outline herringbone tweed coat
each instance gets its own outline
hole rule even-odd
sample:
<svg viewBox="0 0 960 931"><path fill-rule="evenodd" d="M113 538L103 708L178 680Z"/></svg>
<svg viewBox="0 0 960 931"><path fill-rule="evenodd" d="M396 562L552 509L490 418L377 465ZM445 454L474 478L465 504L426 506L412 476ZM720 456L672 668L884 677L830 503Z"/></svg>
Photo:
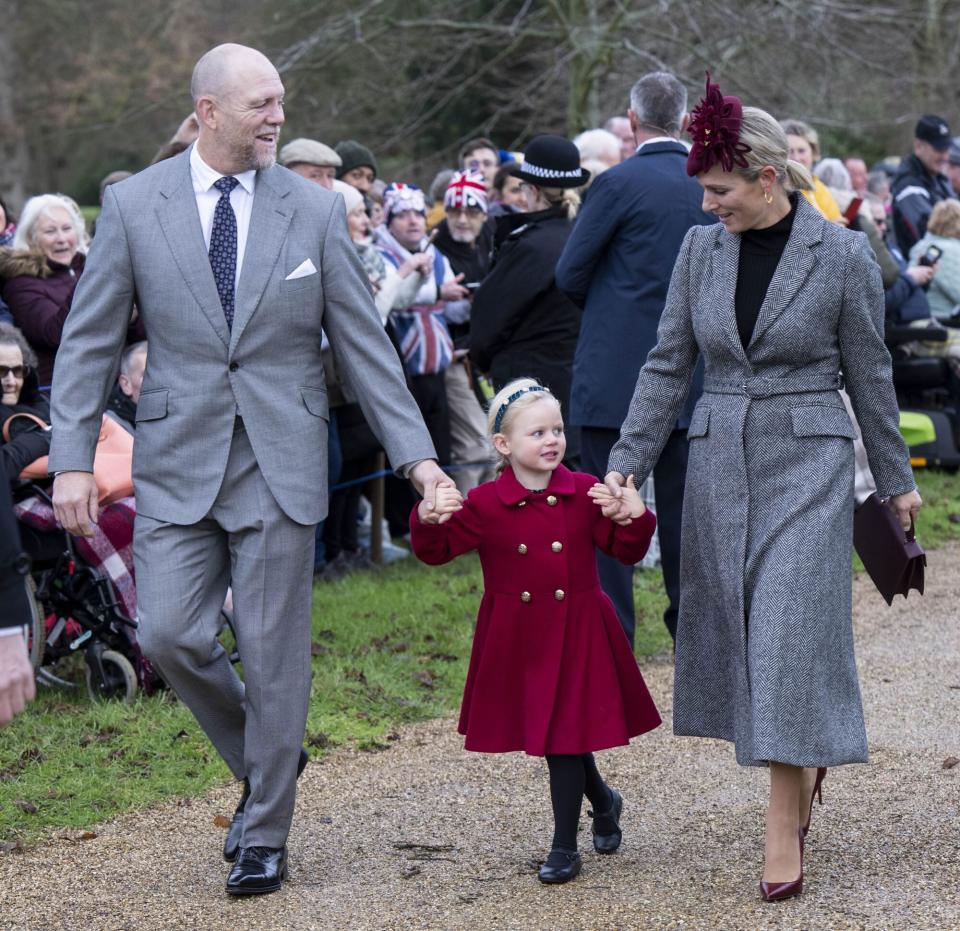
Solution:
<svg viewBox="0 0 960 931"><path fill-rule="evenodd" d="M681 595L676 654L674 732L734 741L741 765L774 761L800 766L830 766L867 760L866 737L854 657L851 619L854 428L837 391L842 370L881 496L908 492L915 487L906 449L900 435L888 353L882 339L884 304L880 274L865 237L826 221L801 198L789 240L760 310L751 341L745 351L737 331L734 301L741 239L717 226L691 228L680 250L655 346L639 375L628 416L610 458L609 469L636 476L638 485L650 473L681 409L698 353L705 358L705 388L688 430L690 452L682 524Z"/></svg>

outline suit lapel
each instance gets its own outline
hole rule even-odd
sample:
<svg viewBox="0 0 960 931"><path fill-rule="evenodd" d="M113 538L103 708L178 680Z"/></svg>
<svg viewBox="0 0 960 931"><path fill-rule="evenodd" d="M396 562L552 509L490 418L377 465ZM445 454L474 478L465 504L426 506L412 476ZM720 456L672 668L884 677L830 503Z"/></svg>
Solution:
<svg viewBox="0 0 960 931"><path fill-rule="evenodd" d="M758 314L752 337L748 348L752 348L783 312L804 283L815 263L816 257L812 247L821 241L824 221L821 215L800 195L792 229L783 253Z"/></svg>
<svg viewBox="0 0 960 931"><path fill-rule="evenodd" d="M244 329L256 310L279 257L294 209L287 199L290 189L283 181L281 171L275 168L258 172L250 222L242 268L236 296L235 312L230 345L234 349Z"/></svg>
<svg viewBox="0 0 960 931"><path fill-rule="evenodd" d="M183 278L202 311L225 346L229 346L229 332L204 242L190 171L189 154L186 153L171 162L171 171L159 189L161 199L156 212L160 227Z"/></svg>

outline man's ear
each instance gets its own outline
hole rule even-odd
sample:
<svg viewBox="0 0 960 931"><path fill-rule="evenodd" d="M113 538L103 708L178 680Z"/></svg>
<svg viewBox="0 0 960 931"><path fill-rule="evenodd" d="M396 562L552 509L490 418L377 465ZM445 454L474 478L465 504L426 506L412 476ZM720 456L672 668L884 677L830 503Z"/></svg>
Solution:
<svg viewBox="0 0 960 931"><path fill-rule="evenodd" d="M632 109L628 109L627 115L631 131L635 137L639 129L639 121L637 115Z"/></svg>
<svg viewBox="0 0 960 931"><path fill-rule="evenodd" d="M685 113L681 121L680 132L680 136L687 132L690 124L690 113Z"/></svg>
<svg viewBox="0 0 960 931"><path fill-rule="evenodd" d="M197 100L196 107L196 111L199 127L206 127L212 129L216 129L217 121L216 105L213 99L209 97L201 97Z"/></svg>

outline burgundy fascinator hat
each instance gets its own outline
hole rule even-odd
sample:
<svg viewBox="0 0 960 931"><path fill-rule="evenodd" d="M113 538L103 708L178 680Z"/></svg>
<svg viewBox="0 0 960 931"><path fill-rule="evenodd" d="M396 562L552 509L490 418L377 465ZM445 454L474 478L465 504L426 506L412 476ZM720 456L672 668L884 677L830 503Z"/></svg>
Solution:
<svg viewBox="0 0 960 931"><path fill-rule="evenodd" d="M693 145L688 157L686 169L688 175L693 176L711 169L716 164L720 164L727 173L737 167L745 168L749 164L743 155L752 149L738 140L744 111L739 97L722 95L719 86L711 83L711 76L709 70L706 74L706 88L704 97L694 109L688 130L693 140Z"/></svg>

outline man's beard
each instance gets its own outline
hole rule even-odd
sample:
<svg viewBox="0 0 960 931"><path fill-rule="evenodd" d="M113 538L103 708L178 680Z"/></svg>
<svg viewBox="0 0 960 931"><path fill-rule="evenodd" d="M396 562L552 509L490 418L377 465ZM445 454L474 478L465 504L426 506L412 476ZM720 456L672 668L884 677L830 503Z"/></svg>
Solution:
<svg viewBox="0 0 960 931"><path fill-rule="evenodd" d="M454 242L471 245L476 241L477 235L470 231L461 231L451 228L449 230L451 238Z"/></svg>
<svg viewBox="0 0 960 931"><path fill-rule="evenodd" d="M265 152L258 151L256 139L247 138L231 140L231 154L236 164L244 166L239 170L265 170L271 168L276 162L276 157L279 135L272 149Z"/></svg>

